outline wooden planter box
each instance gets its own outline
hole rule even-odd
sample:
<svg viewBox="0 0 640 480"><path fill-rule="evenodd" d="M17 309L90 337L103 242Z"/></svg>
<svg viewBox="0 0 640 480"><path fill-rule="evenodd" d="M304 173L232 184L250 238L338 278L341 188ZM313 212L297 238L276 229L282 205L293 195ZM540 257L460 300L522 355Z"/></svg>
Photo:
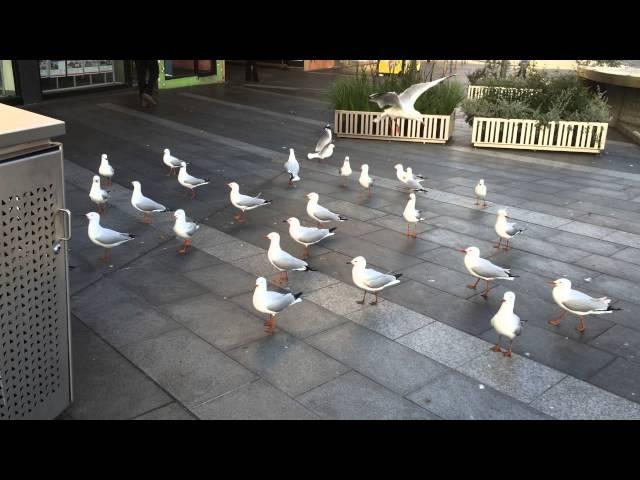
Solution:
<svg viewBox="0 0 640 480"><path fill-rule="evenodd" d="M403 119L393 120L388 117L378 123L374 122L383 112L372 112L335 110L335 132L338 137L373 139L428 143L445 143L452 137L455 120L455 112L450 115L423 115L426 121L424 125L414 120ZM400 123L398 134L397 135L394 126Z"/></svg>
<svg viewBox="0 0 640 480"><path fill-rule="evenodd" d="M526 94L530 95L540 90L534 89L517 88L507 87L479 86L469 85L467 91L467 98L472 99L478 99L484 97L489 90L495 90L500 92L500 94L506 98L520 97Z"/></svg>
<svg viewBox="0 0 640 480"><path fill-rule="evenodd" d="M519 149L562 151L599 153L604 149L608 127L608 123L576 122L563 121L551 122L545 127L540 127L537 120L489 118L474 117L472 135L472 144L477 147L485 147Z"/></svg>

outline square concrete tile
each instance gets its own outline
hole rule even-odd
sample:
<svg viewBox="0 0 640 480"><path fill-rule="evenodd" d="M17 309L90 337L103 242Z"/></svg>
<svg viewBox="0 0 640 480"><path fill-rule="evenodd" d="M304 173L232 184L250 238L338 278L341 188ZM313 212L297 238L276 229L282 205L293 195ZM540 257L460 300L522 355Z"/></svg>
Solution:
<svg viewBox="0 0 640 480"><path fill-rule="evenodd" d="M351 371L298 397L299 401L324 419L339 420L428 420L438 418L425 410L404 399L399 395L387 389L356 372Z"/></svg>
<svg viewBox="0 0 640 480"><path fill-rule="evenodd" d="M187 407L192 407L230 391L255 379L256 375L243 367L186 329L179 329L149 340L126 346L122 350L123 354L158 383L168 390L176 398Z"/></svg>
<svg viewBox="0 0 640 480"><path fill-rule="evenodd" d="M231 265L225 263L188 272L184 274L185 277L201 286L222 297L228 297L248 292L254 292L257 277Z"/></svg>
<svg viewBox="0 0 640 480"><path fill-rule="evenodd" d="M306 300L313 302L328 310L333 312L338 315L345 315L354 312L363 308L363 305L355 303L363 298L363 291L352 286L339 283L312 292L305 296ZM380 305L384 301L380 296L379 298ZM373 297L369 296L368 301L373 301Z"/></svg>
<svg viewBox="0 0 640 480"><path fill-rule="evenodd" d="M423 252L432 250L440 247L440 245L435 243L426 241L419 238L407 237L406 234L406 225L405 230L395 231L383 229L364 235L360 238L386 248L390 248L402 254L416 256ZM411 234L413 234L413 226L411 226Z"/></svg>
<svg viewBox="0 0 640 480"><path fill-rule="evenodd" d="M348 323L306 339L308 342L352 368L398 393L404 395L419 388L432 378L444 371L445 367L425 357L406 347L354 323Z"/></svg>
<svg viewBox="0 0 640 480"><path fill-rule="evenodd" d="M359 238L347 237L336 237L327 247L333 250L353 258L360 256L364 256L369 264L378 266L386 271L394 271L414 265L422 263L422 260L413 256L400 253L393 249L375 244L368 241L363 237Z"/></svg>
<svg viewBox="0 0 640 480"><path fill-rule="evenodd" d="M230 356L259 375L280 390L291 396L297 396L348 371L348 367L290 335L283 332L279 332L271 336L244 346L230 352Z"/></svg>
<svg viewBox="0 0 640 480"><path fill-rule="evenodd" d="M129 419L169 403L172 399L167 393L115 350L99 338L80 322L74 319L72 325L73 374L74 390L74 402L66 411L76 420L89 419L96 420L109 419Z"/></svg>
<svg viewBox="0 0 640 480"><path fill-rule="evenodd" d="M551 242L569 247L576 247L584 251L591 253L608 256L613 255L624 247L620 245L609 242L599 240L589 237L568 232L562 232L547 238Z"/></svg>
<svg viewBox="0 0 640 480"><path fill-rule="evenodd" d="M573 378L567 377L531 404L531 406L555 418L563 420L640 420L640 405L629 401L582 381Z"/></svg>
<svg viewBox="0 0 640 480"><path fill-rule="evenodd" d="M434 321L433 319L397 304L389 302L383 302L377 305L373 305L365 304L364 308L355 312L348 314L346 317L352 321L366 327L391 339L396 339L427 325Z"/></svg>
<svg viewBox="0 0 640 480"><path fill-rule="evenodd" d="M621 300L611 303L614 307L623 309L605 316L611 321L616 324L623 325L634 330L640 330L640 322L638 322L638 312L640 312L640 304L632 303Z"/></svg>
<svg viewBox="0 0 640 480"><path fill-rule="evenodd" d="M409 334L397 339L398 343L402 344L430 358L453 368L457 367L484 353L490 348L491 344L464 332L440 322L434 322Z"/></svg>
<svg viewBox="0 0 640 480"><path fill-rule="evenodd" d="M350 218L352 217L358 220L365 221L386 215L386 213L382 211L358 205L357 204L341 200L333 200L322 205L334 212L342 214Z"/></svg>
<svg viewBox="0 0 640 480"><path fill-rule="evenodd" d="M464 274L457 271L428 262L425 262L419 265L405 269L402 272L406 277L424 284L428 286L451 294L461 298L468 299L483 292L483 285L478 284L478 288L474 289L467 288L467 285L475 283L475 278L468 274ZM490 288L496 285L494 281L492 286L490 283Z"/></svg>
<svg viewBox="0 0 640 480"><path fill-rule="evenodd" d="M626 360L623 358L615 358L617 359L604 368L588 380L588 382L636 403L640 403L640 363L632 360Z"/></svg>
<svg viewBox="0 0 640 480"><path fill-rule="evenodd" d="M637 265L621 260L594 254L577 261L576 264L593 270L636 283L640 282L640 269Z"/></svg>
<svg viewBox="0 0 640 480"><path fill-rule="evenodd" d="M152 411L140 416L136 417L135 420L180 420L178 421L187 420L197 420L194 416L177 403L173 402L168 405Z"/></svg>
<svg viewBox="0 0 640 480"><path fill-rule="evenodd" d="M199 247L206 253L212 255L224 261L228 262L239 259L256 255L264 252L264 250L246 242L235 240L236 241L227 242L211 246Z"/></svg>
<svg viewBox="0 0 640 480"><path fill-rule="evenodd" d="M198 249L191 246L188 249L186 254L181 254L177 252L181 248L181 243L176 242L175 245L163 246L151 252L146 256L136 261L136 264L144 262L148 264L158 262L173 271L182 273L210 266L222 264L221 260Z"/></svg>
<svg viewBox="0 0 640 480"><path fill-rule="evenodd" d="M418 235L418 238L438 244L450 248L466 248L469 246L476 246L483 252L491 252L493 249L493 242L487 241L441 228L435 228Z"/></svg>
<svg viewBox="0 0 640 480"><path fill-rule="evenodd" d="M635 303L640 305L640 300L638 296L638 287L637 282L633 282L608 275L600 275L592 285L590 289L594 290L593 295L606 296L612 297L630 302ZM613 317L617 312L608 315Z"/></svg>
<svg viewBox="0 0 640 480"><path fill-rule="evenodd" d="M387 215L383 217L380 217L370 220L369 223L381 226L392 231L399 232L406 232L406 222L402 216L396 215ZM416 229L418 234L424 233L426 231L434 228L428 221L429 217L428 212L422 214L422 216L427 219L425 222L421 222L416 225ZM429 215L433 218L436 214ZM412 232L414 226L411 226Z"/></svg>
<svg viewBox="0 0 640 480"><path fill-rule="evenodd" d="M349 285L353 285L352 272L352 265L347 263L351 261L354 258L337 252L327 252L327 253L313 257L309 260L309 264L323 274L337 281L343 282Z"/></svg>
<svg viewBox="0 0 640 480"><path fill-rule="evenodd" d="M444 419L451 420L540 420L550 418L525 404L497 391L455 371L450 371L439 377L424 387L406 397Z"/></svg>
<svg viewBox="0 0 640 480"><path fill-rule="evenodd" d="M163 309L168 315L217 348L224 351L228 350L265 336L263 322L255 315L249 313L228 300L223 300L210 293L165 305Z"/></svg>
<svg viewBox="0 0 640 480"><path fill-rule="evenodd" d="M194 408L194 412L200 419L207 420L311 420L319 418L299 403L261 379L251 383L209 402Z"/></svg>
<svg viewBox="0 0 640 480"><path fill-rule="evenodd" d="M563 373L522 357L516 354L509 358L495 352L489 351L484 354L468 362L457 369L462 373L494 388L499 391L526 403L529 403L567 376Z"/></svg>
<svg viewBox="0 0 640 480"><path fill-rule="evenodd" d="M636 362L640 362L640 331L625 327L621 325L616 325L591 341L590 345L614 354Z"/></svg>
<svg viewBox="0 0 640 480"><path fill-rule="evenodd" d="M627 247L611 256L613 258L634 264L640 266L640 249L633 248L631 247Z"/></svg>

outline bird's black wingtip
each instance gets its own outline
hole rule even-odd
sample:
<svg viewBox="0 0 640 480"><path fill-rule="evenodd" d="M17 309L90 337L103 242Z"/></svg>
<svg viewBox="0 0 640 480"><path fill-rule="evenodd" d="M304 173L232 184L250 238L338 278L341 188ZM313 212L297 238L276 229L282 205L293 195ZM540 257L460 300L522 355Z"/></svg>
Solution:
<svg viewBox="0 0 640 480"><path fill-rule="evenodd" d="M393 276L397 279L398 279L404 274L400 273L397 273L399 274L393 274Z"/></svg>
<svg viewBox="0 0 640 480"><path fill-rule="evenodd" d="M134 239L138 236L135 234L129 234L129 237L132 239Z"/></svg>
<svg viewBox="0 0 640 480"><path fill-rule="evenodd" d="M299 292L294 294L294 298L297 299L301 297L303 293L304 292Z"/></svg>
<svg viewBox="0 0 640 480"><path fill-rule="evenodd" d="M329 229L329 232L332 233L337 229L337 227L333 227Z"/></svg>
<svg viewBox="0 0 640 480"><path fill-rule="evenodd" d="M317 271L317 269L315 269L307 265L305 268L305 271Z"/></svg>
<svg viewBox="0 0 640 480"><path fill-rule="evenodd" d="M608 309L608 311L619 311L623 310L622 308L609 306Z"/></svg>

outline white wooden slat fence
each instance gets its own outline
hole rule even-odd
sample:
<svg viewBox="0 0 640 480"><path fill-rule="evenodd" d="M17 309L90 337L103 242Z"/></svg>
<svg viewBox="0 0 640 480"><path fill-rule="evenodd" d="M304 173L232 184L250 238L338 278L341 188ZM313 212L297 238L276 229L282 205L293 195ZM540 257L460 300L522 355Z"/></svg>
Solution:
<svg viewBox="0 0 640 480"><path fill-rule="evenodd" d="M519 97L527 94L532 95L540 90L536 89L501 87L484 86L472 85L468 85L467 98L472 99L478 99L484 97L488 91L492 90L497 91L503 96L510 98Z"/></svg>

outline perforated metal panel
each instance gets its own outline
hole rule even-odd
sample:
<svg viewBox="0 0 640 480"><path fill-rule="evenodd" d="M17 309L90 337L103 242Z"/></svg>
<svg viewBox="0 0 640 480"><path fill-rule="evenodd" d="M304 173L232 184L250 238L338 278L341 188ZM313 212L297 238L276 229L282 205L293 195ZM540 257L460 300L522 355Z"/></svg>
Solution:
<svg viewBox="0 0 640 480"><path fill-rule="evenodd" d="M67 263L67 242L59 242L65 231L65 221L59 210L64 207L64 197L61 146L52 150L0 163L0 420L15 419L38 419L55 418L68 406L71 398Z"/></svg>

